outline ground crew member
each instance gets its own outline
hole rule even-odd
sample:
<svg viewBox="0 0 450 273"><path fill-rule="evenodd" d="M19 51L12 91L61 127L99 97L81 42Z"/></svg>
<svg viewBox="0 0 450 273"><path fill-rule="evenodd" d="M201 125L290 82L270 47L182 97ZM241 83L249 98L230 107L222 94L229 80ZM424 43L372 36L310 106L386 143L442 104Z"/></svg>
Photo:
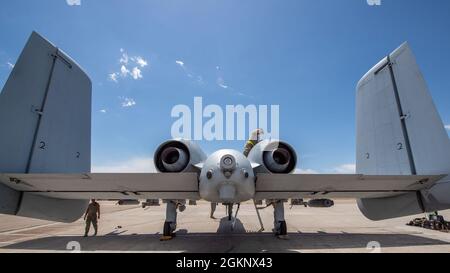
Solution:
<svg viewBox="0 0 450 273"><path fill-rule="evenodd" d="M244 148L244 152L243 152L246 157L248 157L249 154L253 147L261 141L262 136L264 133L263 129L255 129L257 130L253 131L250 138L247 142Z"/></svg>
<svg viewBox="0 0 450 273"><path fill-rule="evenodd" d="M84 216L84 219L86 222L85 234L84 237L87 237L90 229L91 223L93 226L95 231L94 236L96 236L98 231L98 219L100 219L100 207L99 203L97 203L95 199L92 199L91 202L88 207Z"/></svg>

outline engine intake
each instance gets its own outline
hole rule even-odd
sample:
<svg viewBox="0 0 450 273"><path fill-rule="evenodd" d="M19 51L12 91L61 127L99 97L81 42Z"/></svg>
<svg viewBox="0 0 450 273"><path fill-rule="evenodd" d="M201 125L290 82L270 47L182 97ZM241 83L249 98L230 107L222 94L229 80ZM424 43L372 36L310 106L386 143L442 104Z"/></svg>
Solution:
<svg viewBox="0 0 450 273"><path fill-rule="evenodd" d="M266 166L271 172L277 173L281 173L285 171L288 167L291 157L289 153L286 149L279 148L269 152L265 152L263 156L264 157L263 159Z"/></svg>
<svg viewBox="0 0 450 273"><path fill-rule="evenodd" d="M274 142L269 144L263 153L263 162L265 166L270 172L275 173L279 173L283 174L290 173L295 170L296 164L296 155L292 148L286 144L281 142Z"/></svg>
<svg viewBox="0 0 450 273"><path fill-rule="evenodd" d="M190 162L190 153L188 147L184 143L176 141L172 141L162 145L158 150L155 155L155 165L158 170L163 173L174 173L183 172L188 166Z"/></svg>
<svg viewBox="0 0 450 273"><path fill-rule="evenodd" d="M182 150L177 148L171 147L169 147L163 151L161 157L162 163L165 169L171 172L179 172L185 169L189 161L188 159L188 155Z"/></svg>

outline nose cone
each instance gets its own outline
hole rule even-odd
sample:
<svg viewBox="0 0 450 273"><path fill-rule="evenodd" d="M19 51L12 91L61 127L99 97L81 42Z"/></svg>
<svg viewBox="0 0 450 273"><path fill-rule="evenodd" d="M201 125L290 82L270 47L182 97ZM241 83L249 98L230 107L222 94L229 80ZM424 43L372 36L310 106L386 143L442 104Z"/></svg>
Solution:
<svg viewBox="0 0 450 273"><path fill-rule="evenodd" d="M250 162L243 154L238 151L232 150L220 150L213 154L205 161L200 177L200 194L203 199L208 201L222 203L238 203L252 199L255 193L255 176Z"/></svg>

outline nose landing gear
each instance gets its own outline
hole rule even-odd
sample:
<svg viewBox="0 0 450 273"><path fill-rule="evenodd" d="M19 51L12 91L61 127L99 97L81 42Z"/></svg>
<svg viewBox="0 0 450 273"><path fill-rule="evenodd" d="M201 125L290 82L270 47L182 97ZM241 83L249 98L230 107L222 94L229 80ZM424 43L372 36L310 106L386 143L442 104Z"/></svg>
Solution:
<svg viewBox="0 0 450 273"><path fill-rule="evenodd" d="M226 204L227 208L228 220L231 221L232 221L231 228L233 231L234 229L236 224L237 218L238 213L240 208L240 204L241 203L237 204L237 209L235 214L233 218L233 208L234 204Z"/></svg>
<svg viewBox="0 0 450 273"><path fill-rule="evenodd" d="M227 204L226 207L227 205L227 210L228 220L230 221L232 220L233 208L233 204Z"/></svg>

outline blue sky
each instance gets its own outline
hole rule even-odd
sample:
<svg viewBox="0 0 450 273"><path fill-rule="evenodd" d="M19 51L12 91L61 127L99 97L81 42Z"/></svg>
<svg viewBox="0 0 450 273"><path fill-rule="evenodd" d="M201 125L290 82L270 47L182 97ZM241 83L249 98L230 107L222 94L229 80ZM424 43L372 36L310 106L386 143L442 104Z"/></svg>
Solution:
<svg viewBox="0 0 450 273"><path fill-rule="evenodd" d="M223 107L228 104L280 105L280 136L296 148L301 158L299 168L323 172L339 172L351 169L355 161L355 85L362 75L383 57L405 41L410 42L430 88L431 93L445 124L450 124L450 68L448 64L450 60L450 2L446 0L382 0L382 6L368 6L365 0L317 0L249 1L171 0L160 1L142 0L81 0L81 6L68 6L65 0L16 1L2 1L0 12L0 87L4 84L10 72L10 64L14 64L31 31L36 30L64 50L86 70L93 82L93 113L92 157L94 170L127 170L146 169L158 144L170 138L171 126L175 120L170 115L172 107L178 104L193 105L194 96L202 96L205 104L217 104ZM243 141L203 142L199 144L209 153L220 148L242 149ZM126 52L129 59L122 77L121 59ZM116 72L115 81L110 76Z"/></svg>

